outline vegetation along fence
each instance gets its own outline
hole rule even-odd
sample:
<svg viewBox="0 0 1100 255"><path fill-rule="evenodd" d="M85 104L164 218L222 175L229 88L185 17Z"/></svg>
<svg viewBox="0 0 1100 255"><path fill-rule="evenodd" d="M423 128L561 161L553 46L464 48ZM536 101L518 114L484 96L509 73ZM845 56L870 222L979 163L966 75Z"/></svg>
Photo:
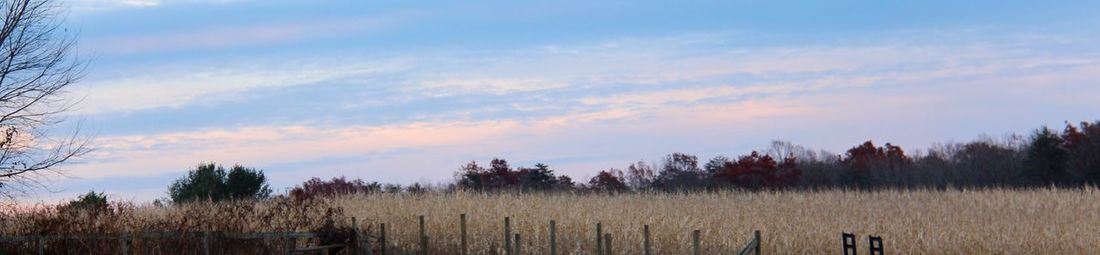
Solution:
<svg viewBox="0 0 1100 255"><path fill-rule="evenodd" d="M392 242L387 242L387 224L379 224L377 236L361 231L353 218L353 233L347 238L339 238L338 242L327 241L329 233L296 232L231 233L217 232L150 232L137 234L93 235L0 236L0 245L5 245L6 249L0 249L0 255L6 251L18 254L174 254L282 254L339 254L372 255L421 254L452 253L465 255L470 254L467 229L467 216L461 213L459 225L460 247L458 251L432 250L423 215L419 216L419 237L414 250L397 250ZM512 233L511 218L505 217L503 223L504 255L521 255L523 251L521 233ZM615 255L615 240L611 233L604 233L602 223L596 222L595 245L594 255ZM759 255L761 251L761 231L754 231L754 237L735 254L742 255ZM557 223L553 219L548 224L549 235L546 241L551 255L558 255ZM644 225L641 243L645 255L653 255L650 225ZM692 233L692 254L701 254L701 232L695 229ZM298 247L302 243L314 245ZM372 242L371 238L376 238L377 242Z"/></svg>
<svg viewBox="0 0 1100 255"><path fill-rule="evenodd" d="M330 254L371 254L369 239L362 236L355 219L352 217L353 229L348 236L335 236L331 233L311 232L270 232L230 233L213 231L197 232L157 232L127 233L111 235L41 235L19 236L0 236L0 255L9 254L120 254L124 255L137 254Z"/></svg>

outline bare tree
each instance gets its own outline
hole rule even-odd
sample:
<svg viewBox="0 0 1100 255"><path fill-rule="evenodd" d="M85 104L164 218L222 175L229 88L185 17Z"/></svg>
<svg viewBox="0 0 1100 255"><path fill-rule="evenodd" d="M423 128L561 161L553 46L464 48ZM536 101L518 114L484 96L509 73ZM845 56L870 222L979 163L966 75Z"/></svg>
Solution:
<svg viewBox="0 0 1100 255"><path fill-rule="evenodd" d="M630 165L627 169L626 177L627 185L631 188L637 190L643 190L648 188L656 179L655 172L652 166L641 160Z"/></svg>
<svg viewBox="0 0 1100 255"><path fill-rule="evenodd" d="M84 65L73 56L74 38L65 35L58 18L58 6L51 0L0 0L0 13L5 14L0 34L0 194L9 198L29 187L43 187L42 178L51 173L58 173L58 166L89 151L88 140L80 138L76 132L59 137L49 129L62 121L62 114L72 108L72 104L63 97L67 88L81 78Z"/></svg>
<svg viewBox="0 0 1100 255"><path fill-rule="evenodd" d="M765 150L766 154L780 162L782 162L792 157L800 161L817 161L817 153L802 146L788 141L777 140L773 140L768 148Z"/></svg>

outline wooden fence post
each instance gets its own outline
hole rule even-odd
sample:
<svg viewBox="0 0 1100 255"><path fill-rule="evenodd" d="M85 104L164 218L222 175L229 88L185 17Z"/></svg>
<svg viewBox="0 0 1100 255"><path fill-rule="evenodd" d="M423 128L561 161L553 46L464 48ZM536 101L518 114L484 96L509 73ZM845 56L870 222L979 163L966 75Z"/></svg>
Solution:
<svg viewBox="0 0 1100 255"><path fill-rule="evenodd" d="M606 249L605 250L605 255L611 255L613 254L612 235L611 233L606 233L604 239L605 239L604 244Z"/></svg>
<svg viewBox="0 0 1100 255"><path fill-rule="evenodd" d="M692 234L692 241L693 253L691 254L697 255L701 254L700 243L700 230L694 230Z"/></svg>
<svg viewBox="0 0 1100 255"><path fill-rule="evenodd" d="M45 245L46 240L45 237L41 236L39 236L38 238L37 236L38 253L39 255L43 255L45 254L45 250L46 244Z"/></svg>
<svg viewBox="0 0 1100 255"><path fill-rule="evenodd" d="M505 217L504 222L504 229L505 249L505 253L509 255L512 255L512 250L511 252L512 244L511 239L512 237L511 232L510 219L509 217Z"/></svg>
<svg viewBox="0 0 1100 255"><path fill-rule="evenodd" d="M550 222L549 232L550 244L550 255L557 255L556 230L556 223L553 219Z"/></svg>
<svg viewBox="0 0 1100 255"><path fill-rule="evenodd" d="M353 233L351 239L351 255L359 255L360 251L360 238L359 240L360 231L356 216L351 218L352 223L352 227Z"/></svg>
<svg viewBox="0 0 1100 255"><path fill-rule="evenodd" d="M62 241L62 245L60 246L65 253L63 254L69 255L73 254L73 251L71 243L72 240L64 237L62 237L61 240Z"/></svg>
<svg viewBox="0 0 1100 255"><path fill-rule="evenodd" d="M365 247L366 253L366 255L374 255L374 253L372 243L373 243L370 236L371 228L369 225L366 231L362 233L361 237L362 243L362 247Z"/></svg>
<svg viewBox="0 0 1100 255"><path fill-rule="evenodd" d="M761 233L758 229L754 231L754 236L756 245L754 253L754 255L761 255L762 243Z"/></svg>
<svg viewBox="0 0 1100 255"><path fill-rule="evenodd" d="M855 235L851 233L842 232L842 239L843 255L857 255L855 240Z"/></svg>
<svg viewBox="0 0 1100 255"><path fill-rule="evenodd" d="M142 255L143 254L151 254L153 253L152 249L151 240L153 238L149 238L143 233L139 233L139 238L141 238Z"/></svg>
<svg viewBox="0 0 1100 255"><path fill-rule="evenodd" d="M380 254L383 255L388 255L387 250L388 242L387 244L386 235L386 224L381 222L380 227Z"/></svg>
<svg viewBox="0 0 1100 255"><path fill-rule="evenodd" d="M643 247L644 255L652 255L651 245L650 234L650 229L649 225L644 225L643 232Z"/></svg>
<svg viewBox="0 0 1100 255"><path fill-rule="evenodd" d="M514 250L513 254L516 255L520 255L522 250L521 239L521 235L518 233L517 232L514 236L515 239L513 245L514 243Z"/></svg>
<svg viewBox="0 0 1100 255"><path fill-rule="evenodd" d="M205 255L209 255L211 254L210 247L210 233L209 231L205 231L203 232L202 241L204 253Z"/></svg>
<svg viewBox="0 0 1100 255"><path fill-rule="evenodd" d="M38 245L38 255L45 255L46 253L46 237L44 236L38 236L36 238Z"/></svg>
<svg viewBox="0 0 1100 255"><path fill-rule="evenodd" d="M869 251L870 255L883 255L884 253L882 238L879 236L869 236Z"/></svg>
<svg viewBox="0 0 1100 255"><path fill-rule="evenodd" d="M420 215L419 217L420 235L420 246L421 254L425 255L430 254L429 248L428 245L428 238L426 230L425 220L424 215Z"/></svg>
<svg viewBox="0 0 1100 255"><path fill-rule="evenodd" d="M602 224L601 222L597 222L596 227L596 254L599 255L604 255L603 250L604 252L603 245L603 238Z"/></svg>
<svg viewBox="0 0 1100 255"><path fill-rule="evenodd" d="M467 227L467 221L466 214L460 214L460 236L461 255L468 255L468 250Z"/></svg>
<svg viewBox="0 0 1100 255"><path fill-rule="evenodd" d="M124 234L121 234L119 240L119 246L120 254L124 255L128 255L130 246L128 236Z"/></svg>
<svg viewBox="0 0 1100 255"><path fill-rule="evenodd" d="M293 236L293 234L288 232L286 235L287 239L287 254L292 255L296 249L296 237Z"/></svg>

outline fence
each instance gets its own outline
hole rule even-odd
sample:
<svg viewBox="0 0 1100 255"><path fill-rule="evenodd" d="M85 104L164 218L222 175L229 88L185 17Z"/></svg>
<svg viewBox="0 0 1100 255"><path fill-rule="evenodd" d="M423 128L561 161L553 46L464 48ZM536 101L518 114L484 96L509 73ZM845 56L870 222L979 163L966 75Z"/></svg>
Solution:
<svg viewBox="0 0 1100 255"><path fill-rule="evenodd" d="M315 246L299 248L296 246L304 240L323 238L322 233L304 232L232 233L214 232L151 232L136 234L100 235L5 236L0 236L0 243L17 243L32 244L39 255L50 254L70 254L75 253L66 241L81 241L117 242L115 250L103 249L106 245L100 244L93 251L97 253L132 254L159 254L164 252L153 247L151 243L166 239L185 242L181 247L195 247L191 252L202 255L233 253L225 250L232 247L219 246L223 249L216 249L214 242L229 240L235 241L230 245L243 245L235 240L259 240L258 250L245 250L264 254L333 253L374 255L376 250L380 255L403 254L434 254L430 247L424 216L418 216L419 236L415 251L394 251L387 240L387 226L384 222L378 225L377 245L371 245L372 233L363 233L353 217L353 234L346 242L333 244L319 243ZM510 217L505 217L503 223L505 255L518 255L523 253L522 241L523 236L519 233L512 233ZM595 237L596 246L594 254L601 255L615 255L615 240L612 233L604 233L601 223L597 222ZM761 231L754 231L752 239L738 251L737 255L761 255ZM459 224L460 250L446 253L470 254L468 243L467 218L465 214L461 214ZM547 239L550 255L558 255L557 226L555 221L551 220L548 225L549 235ZM643 225L642 249L645 255L653 255L653 250L649 225ZM692 254L701 254L701 232L696 230L691 233L692 239ZM168 251L171 255L187 252L183 250Z"/></svg>
<svg viewBox="0 0 1100 255"><path fill-rule="evenodd" d="M27 236L0 236L0 243L20 254L120 254L124 255L137 254L201 254L205 255L247 253L272 254L280 253L289 254L311 253L326 254L342 251L346 254L364 254L371 255L369 238L363 238L354 218L352 218L353 226L352 235L344 242L332 244L322 244L320 239L327 237L325 233L303 232L271 232L231 233L210 231L202 232L158 232L128 233L113 235L49 235ZM318 239L318 246L297 247L303 241L309 245L310 239ZM176 245L167 248L187 247L191 249L165 251L166 242ZM226 240L233 241L230 245L217 248L216 242L225 242ZM25 252L15 248L28 248L32 251ZM259 241L250 243L241 243L245 240ZM0 254L5 254L5 249L0 249Z"/></svg>
<svg viewBox="0 0 1100 255"><path fill-rule="evenodd" d="M844 255L857 255L856 235L852 233L842 232L842 249ZM870 255L884 255L883 239L879 236L868 235L868 246Z"/></svg>
<svg viewBox="0 0 1100 255"><path fill-rule="evenodd" d="M289 254L293 254L305 252L315 252L325 254L331 250L342 249L352 250L352 254L368 254L370 252L354 253L361 246L354 242L297 248L300 241L322 237L316 233L308 232L277 232L243 233L201 232L148 232L139 234L101 235L57 235L35 236L14 236L0 237L0 243L32 243L36 250L36 254L73 254L83 249L104 252L105 246L101 243L97 245L88 243L88 241L110 242L117 241L117 254L154 254L165 253L164 249L153 246L160 240L167 239L176 240L175 244L181 244L186 245L194 242L185 242L191 239L197 239L202 247L195 247L194 251L200 251L205 255L226 253L212 248L212 244L217 240L262 240L266 243L270 240L285 240L282 250ZM259 252L278 250L265 247ZM168 250L168 254L178 254L182 252L178 250L174 252ZM78 243L75 247L72 243Z"/></svg>
<svg viewBox="0 0 1100 255"><path fill-rule="evenodd" d="M432 254L437 251L430 250L429 239L423 215L418 216L419 230L417 251L404 251L398 252L391 249L390 244L387 240L387 227L385 223L379 224L378 249L380 255L403 254ZM504 237L502 241L505 255L518 255L523 254L522 240L523 236L519 233L513 233L511 217L504 217L503 222L503 230ZM595 226L595 240L596 246L593 254L600 255L610 255L615 254L613 234L604 232L602 223L597 222ZM461 214L459 218L459 250L452 253L464 255L470 254L468 243L467 218L465 214ZM761 233L757 230L750 241L738 251L737 255L761 255ZM556 221L550 220L547 226L549 234L546 238L550 255L558 255L557 235L558 231ZM645 255L653 255L652 242L650 238L650 225L643 225L642 249ZM702 253L700 230L693 230L692 235L692 252L697 255Z"/></svg>

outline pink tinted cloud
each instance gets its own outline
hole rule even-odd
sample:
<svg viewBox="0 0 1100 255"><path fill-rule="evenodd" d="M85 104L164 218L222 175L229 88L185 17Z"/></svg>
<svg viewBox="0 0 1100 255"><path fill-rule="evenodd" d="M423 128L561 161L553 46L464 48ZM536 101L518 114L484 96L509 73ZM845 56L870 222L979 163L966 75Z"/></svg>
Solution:
<svg viewBox="0 0 1100 255"><path fill-rule="evenodd" d="M516 150L529 143L551 143L561 137L572 137L588 130L629 130L640 126L645 132L662 130L671 131L684 124L701 127L752 121L746 117L806 114L809 109L775 102L753 101L716 105L673 107L657 111L642 111L620 108L582 113L575 113L527 121L435 122L371 126L334 127L280 126L248 127L159 134L104 137L95 141L100 149L90 156L96 161L72 166L70 172L78 177L93 179L114 176L151 176L182 171L201 161L215 161L230 164L266 165L380 153L395 150L412 149L418 154L432 155L449 159L462 158L464 153L483 154ZM638 125L654 119L665 119L677 125ZM450 162L447 166L438 165L436 169L452 169L452 165L462 162Z"/></svg>
<svg viewBox="0 0 1100 255"><path fill-rule="evenodd" d="M389 150L409 148L424 148L467 143L504 133L518 125L514 122L504 121L489 121L491 122L416 123L374 127L362 126L331 128L319 128L299 126L273 127L250 127L230 130L222 129L149 135L140 135L98 138L96 142L100 149L90 155L96 161L72 166L71 172L78 177L93 178L112 176L153 176L169 172L177 172L201 161L235 162L251 164L273 164L320 158L375 153Z"/></svg>

